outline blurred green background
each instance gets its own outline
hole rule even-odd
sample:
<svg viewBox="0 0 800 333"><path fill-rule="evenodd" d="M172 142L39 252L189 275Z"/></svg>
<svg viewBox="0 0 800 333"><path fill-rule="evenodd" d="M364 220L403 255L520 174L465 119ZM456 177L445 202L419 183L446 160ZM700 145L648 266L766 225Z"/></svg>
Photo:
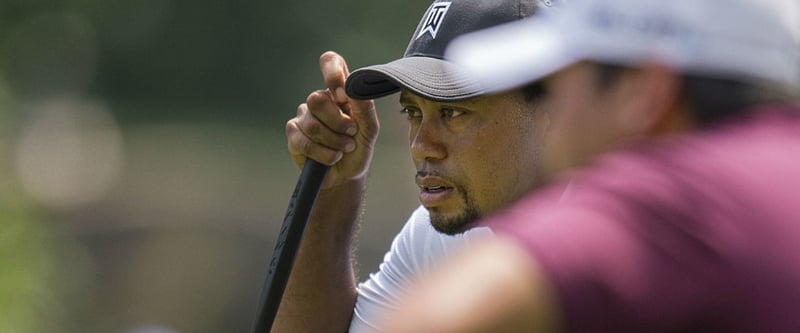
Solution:
<svg viewBox="0 0 800 333"><path fill-rule="evenodd" d="M310 91L322 88L317 59L325 50L335 50L346 57L351 69L400 57L429 0L395 1L95 0L0 0L0 309L0 333L96 332L149 333L247 332L254 317L257 300L279 228L299 171L289 160L283 126ZM382 130L370 178L367 205L358 243L361 279L376 268L392 238L418 202L406 141L406 123L397 111L396 96L378 101Z"/></svg>

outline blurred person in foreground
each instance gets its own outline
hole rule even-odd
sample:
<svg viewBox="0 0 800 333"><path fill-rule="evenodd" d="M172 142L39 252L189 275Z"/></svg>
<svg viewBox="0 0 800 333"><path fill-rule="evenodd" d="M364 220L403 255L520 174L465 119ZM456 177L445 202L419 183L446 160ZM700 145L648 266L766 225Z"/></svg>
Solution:
<svg viewBox="0 0 800 333"><path fill-rule="evenodd" d="M551 115L542 160L548 184L498 214L480 222L491 227L497 236L463 250L419 282L392 317L389 332L800 332L800 204L800 112L797 95L800 85L800 4L795 0L574 0L553 16L534 18L461 37L449 46L446 57L472 71L479 81L500 92L538 80L545 90L540 104Z"/></svg>
<svg viewBox="0 0 800 333"><path fill-rule="evenodd" d="M390 63L362 68L349 75L345 59L331 51L321 55L320 67L327 90L314 92L299 106L297 116L288 121L286 129L290 154L299 168L309 158L331 166L310 221L275 322L275 332L343 332L381 331L379 314L395 307L411 278L435 265L438 259L456 248L492 234L487 228L472 229L474 221L520 198L536 185L544 114L537 109L537 86L520 88L497 94L488 94L457 67L442 59L446 44L458 35L525 18L554 4L548 0L454 0L432 2L414 33L403 57ZM352 247L364 201L367 176L379 125L372 99L399 92L401 105L409 123L409 144L422 206L415 210L394 240L379 269L364 282L357 285L353 267Z"/></svg>

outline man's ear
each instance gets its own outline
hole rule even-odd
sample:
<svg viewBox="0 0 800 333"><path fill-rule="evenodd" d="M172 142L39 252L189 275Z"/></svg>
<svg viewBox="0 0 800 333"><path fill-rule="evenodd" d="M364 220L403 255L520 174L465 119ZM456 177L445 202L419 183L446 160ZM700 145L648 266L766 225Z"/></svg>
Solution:
<svg viewBox="0 0 800 333"><path fill-rule="evenodd" d="M625 74L626 78L619 82L616 98L622 99L618 105L622 106L619 110L615 110L617 123L621 130L634 137L647 136L654 136L675 131L685 126L688 119L688 114L680 101L681 77L677 72L663 65L656 63L648 63L638 69Z"/></svg>

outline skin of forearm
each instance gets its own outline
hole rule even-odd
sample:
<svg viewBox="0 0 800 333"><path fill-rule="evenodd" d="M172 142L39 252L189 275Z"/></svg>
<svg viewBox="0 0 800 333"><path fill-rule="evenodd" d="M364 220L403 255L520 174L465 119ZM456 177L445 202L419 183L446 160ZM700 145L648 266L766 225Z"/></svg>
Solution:
<svg viewBox="0 0 800 333"><path fill-rule="evenodd" d="M280 306L272 332L346 332L349 326L357 296L355 272L353 266L353 254L352 248L363 203L366 183L366 177L362 177L333 188L321 191L309 221L291 274Z"/></svg>

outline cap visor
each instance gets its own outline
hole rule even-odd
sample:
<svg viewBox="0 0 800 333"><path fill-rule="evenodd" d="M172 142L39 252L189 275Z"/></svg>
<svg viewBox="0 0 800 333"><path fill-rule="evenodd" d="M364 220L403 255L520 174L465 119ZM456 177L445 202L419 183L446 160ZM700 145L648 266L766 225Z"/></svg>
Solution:
<svg viewBox="0 0 800 333"><path fill-rule="evenodd" d="M445 58L466 69L489 93L512 89L540 79L575 62L575 58L569 54L564 35L557 30L554 22L541 18L529 18L464 35L454 40L446 49Z"/></svg>
<svg viewBox="0 0 800 333"><path fill-rule="evenodd" d="M428 99L439 101L448 101L468 99L482 95L484 91L479 84L462 69L458 66L447 61L430 57L416 56L402 58L386 64L370 66L359 69L350 74L345 84L346 92L351 98L360 99L372 99L388 95L396 92L403 88Z"/></svg>

